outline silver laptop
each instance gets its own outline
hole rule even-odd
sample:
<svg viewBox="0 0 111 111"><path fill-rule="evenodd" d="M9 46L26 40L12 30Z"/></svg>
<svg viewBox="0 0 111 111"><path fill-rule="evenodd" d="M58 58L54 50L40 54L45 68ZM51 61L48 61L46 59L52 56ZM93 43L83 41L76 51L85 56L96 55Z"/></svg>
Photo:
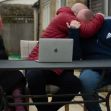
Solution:
<svg viewBox="0 0 111 111"><path fill-rule="evenodd" d="M42 62L72 62L73 48L73 39L62 39L58 38L60 39L50 38L40 38L39 43L39 60L37 61Z"/></svg>

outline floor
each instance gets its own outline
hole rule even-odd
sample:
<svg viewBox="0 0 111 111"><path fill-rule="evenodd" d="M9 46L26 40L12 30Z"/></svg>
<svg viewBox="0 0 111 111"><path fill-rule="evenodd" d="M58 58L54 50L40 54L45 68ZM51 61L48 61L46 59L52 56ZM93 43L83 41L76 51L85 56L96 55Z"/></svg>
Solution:
<svg viewBox="0 0 111 111"><path fill-rule="evenodd" d="M69 111L84 111L83 106L83 104L78 105L80 104L72 104L70 105L69 106ZM36 107L34 106L30 106L29 109L29 111L37 111ZM101 103L101 105L102 111L106 111L105 103ZM76 75L78 78L79 74L79 70L75 70L74 75ZM83 99L81 97L77 97L74 99L78 100ZM57 111L65 111L63 106L62 108ZM106 96L106 93L99 93L103 96ZM110 101L110 105L111 107L111 103ZM110 100L111 102L111 97ZM111 88L111 87L110 86L110 88Z"/></svg>
<svg viewBox="0 0 111 111"><path fill-rule="evenodd" d="M82 105L76 104L72 104L70 105L69 106L69 111L85 111L83 109L83 105L81 104ZM29 111L37 111L36 107L34 106L30 106L29 109ZM101 104L102 110L102 111L106 111L105 103L103 103ZM57 111L65 111L63 106L62 108ZM102 93L103 96L107 95L105 94L107 93ZM78 99L82 99L79 97L78 98L74 98L78 100ZM111 101L111 99L109 100ZM110 103L111 106L111 102Z"/></svg>

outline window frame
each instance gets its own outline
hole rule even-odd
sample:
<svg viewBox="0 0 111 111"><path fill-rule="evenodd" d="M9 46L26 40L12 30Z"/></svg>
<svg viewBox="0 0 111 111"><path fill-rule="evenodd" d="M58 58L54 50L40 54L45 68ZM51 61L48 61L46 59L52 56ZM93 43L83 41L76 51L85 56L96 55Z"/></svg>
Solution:
<svg viewBox="0 0 111 111"><path fill-rule="evenodd" d="M108 16L109 14L109 12L110 4L108 2L111 0L104 0L100 1L103 2L103 7L104 5L103 10L100 11L106 15L104 16ZM91 7L91 2L94 0L88 0L89 6L90 9ZM97 1L98 1L99 0L97 0Z"/></svg>
<svg viewBox="0 0 111 111"><path fill-rule="evenodd" d="M48 25L50 21L50 1L49 1L44 5L43 10L43 18L42 29L44 30Z"/></svg>

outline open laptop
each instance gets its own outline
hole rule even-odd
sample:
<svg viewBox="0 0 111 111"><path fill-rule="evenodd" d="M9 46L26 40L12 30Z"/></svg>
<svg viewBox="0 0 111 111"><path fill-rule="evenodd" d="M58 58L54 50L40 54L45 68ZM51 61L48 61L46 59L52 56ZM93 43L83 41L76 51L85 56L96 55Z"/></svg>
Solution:
<svg viewBox="0 0 111 111"><path fill-rule="evenodd" d="M58 38L60 39L50 38L40 38L39 43L39 60L37 61L42 62L72 62L73 48L73 39L66 39Z"/></svg>

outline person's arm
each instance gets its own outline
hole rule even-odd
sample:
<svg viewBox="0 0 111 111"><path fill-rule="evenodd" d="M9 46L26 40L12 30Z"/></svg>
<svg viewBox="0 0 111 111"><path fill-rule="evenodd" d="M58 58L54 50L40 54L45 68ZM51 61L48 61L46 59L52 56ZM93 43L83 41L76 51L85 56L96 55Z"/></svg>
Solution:
<svg viewBox="0 0 111 111"><path fill-rule="evenodd" d="M69 34L68 32L68 37L73 39L78 38L80 37L80 33L79 29L77 29L69 28L68 30Z"/></svg>
<svg viewBox="0 0 111 111"><path fill-rule="evenodd" d="M2 37L0 35L0 59L8 59L8 55L6 51Z"/></svg>
<svg viewBox="0 0 111 111"><path fill-rule="evenodd" d="M73 60L79 60L81 58L81 54L80 41L80 34L79 29L81 24L79 24L81 23L75 20L73 20L73 22L72 20L70 24L67 23L68 30L69 34L68 32L69 36L70 39L71 37L74 41L73 50Z"/></svg>
<svg viewBox="0 0 111 111"><path fill-rule="evenodd" d="M0 17L0 32L3 28L3 24L1 16Z"/></svg>
<svg viewBox="0 0 111 111"><path fill-rule="evenodd" d="M81 37L88 38L89 38L95 35L99 30L102 26L104 21L104 17L100 14L96 14L94 18L93 19L93 20L86 22L81 22L80 33Z"/></svg>
<svg viewBox="0 0 111 111"><path fill-rule="evenodd" d="M38 60L39 47L39 43L37 43L37 44L32 50L27 59L30 60Z"/></svg>
<svg viewBox="0 0 111 111"><path fill-rule="evenodd" d="M79 32L80 34L79 29L81 25L80 22L79 22L76 20L72 20L69 25L68 21L66 24L68 28L68 34L69 38L73 38L73 39L81 37L80 36Z"/></svg>
<svg viewBox="0 0 111 111"><path fill-rule="evenodd" d="M7 60L8 59L8 55L7 55L6 51L2 50L0 50L0 60Z"/></svg>

